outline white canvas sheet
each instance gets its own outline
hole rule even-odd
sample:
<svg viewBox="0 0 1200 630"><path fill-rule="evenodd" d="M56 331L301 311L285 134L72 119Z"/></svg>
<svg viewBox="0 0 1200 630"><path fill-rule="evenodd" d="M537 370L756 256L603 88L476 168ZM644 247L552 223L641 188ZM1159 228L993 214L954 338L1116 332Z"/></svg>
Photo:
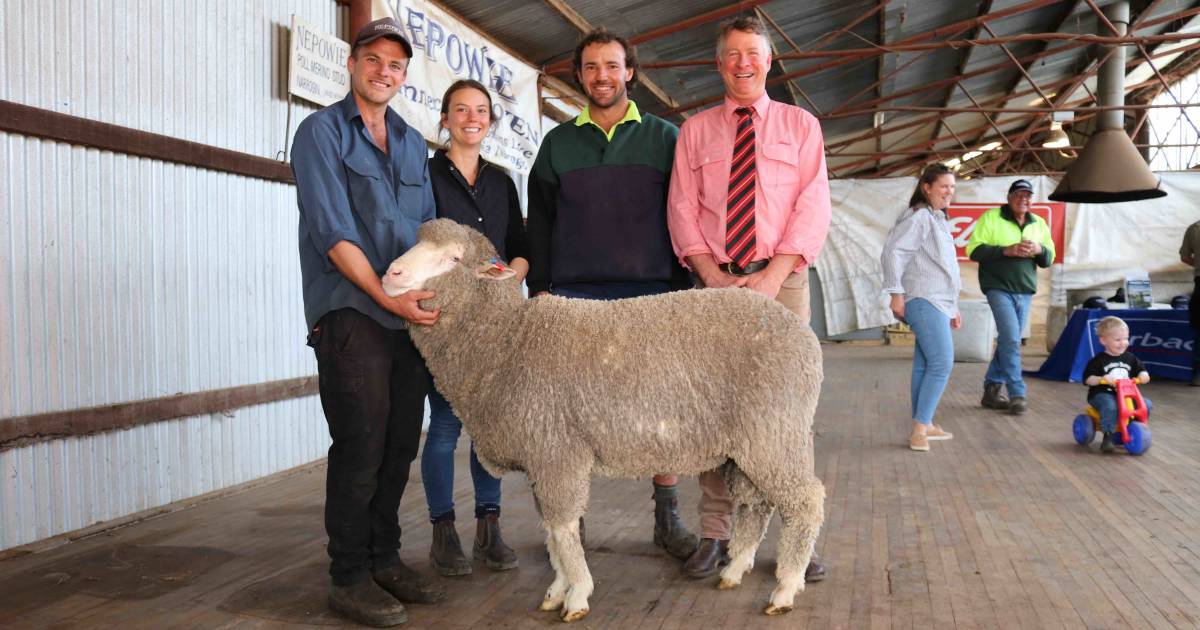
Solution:
<svg viewBox="0 0 1200 630"><path fill-rule="evenodd" d="M1039 272L1039 291L1033 303L1033 321L1042 322L1049 303L1065 303L1065 291L1117 283L1132 269L1148 270L1153 281L1187 282L1192 270L1178 261L1179 244L1186 226L1200 219L1200 172L1159 172L1166 198L1120 204L1066 204L1066 230L1062 265ZM879 258L886 235L899 212L904 210L917 182L914 177L830 181L834 213L828 240L816 264L825 292L825 313L828 333L833 335L890 324L893 320L881 289ZM955 202L1001 204L1015 176L977 178L958 181ZM961 263L964 299L981 299L975 263ZM1056 177L1032 176L1035 201L1045 200L1058 183Z"/></svg>

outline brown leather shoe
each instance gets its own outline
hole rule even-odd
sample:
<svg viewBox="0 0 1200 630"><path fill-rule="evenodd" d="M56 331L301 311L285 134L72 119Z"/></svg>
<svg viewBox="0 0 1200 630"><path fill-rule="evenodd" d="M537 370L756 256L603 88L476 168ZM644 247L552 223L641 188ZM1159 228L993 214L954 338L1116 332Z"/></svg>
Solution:
<svg viewBox="0 0 1200 630"><path fill-rule="evenodd" d="M393 565L372 571L372 577L375 583L390 594L396 599L404 603L433 604L445 598L445 591L441 586L430 581L400 561Z"/></svg>
<svg viewBox="0 0 1200 630"><path fill-rule="evenodd" d="M684 574L691 578L698 579L710 577L719 572L720 568L729 562L727 540L717 540L713 538L702 538L696 550L687 561L684 566Z"/></svg>
<svg viewBox="0 0 1200 630"><path fill-rule="evenodd" d="M374 627L389 627L405 623L408 618L405 607L391 595L370 579L363 579L353 584L345 586L332 585L329 593L328 604L331 610L341 616L363 625Z"/></svg>
<svg viewBox="0 0 1200 630"><path fill-rule="evenodd" d="M827 575L826 567L820 561L820 557L814 553L811 557L810 562L805 571L805 583L813 583L821 581L825 579Z"/></svg>

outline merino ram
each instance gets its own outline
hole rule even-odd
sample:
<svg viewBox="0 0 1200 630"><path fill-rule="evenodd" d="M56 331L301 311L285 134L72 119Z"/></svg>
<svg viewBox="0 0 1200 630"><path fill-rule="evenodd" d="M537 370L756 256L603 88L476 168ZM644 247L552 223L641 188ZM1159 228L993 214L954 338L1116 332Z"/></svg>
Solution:
<svg viewBox="0 0 1200 630"><path fill-rule="evenodd" d="M556 575L541 604L543 610L558 610L566 622L585 617L592 588L577 525L587 506L590 476L644 477L660 473L697 474L723 465L735 500L734 533L719 588L736 588L751 566L775 508L783 521L778 547L777 585L764 612L775 615L792 609L823 520L824 487L815 475L811 426L822 380L821 349L809 326L773 300L745 289L694 290L610 302L546 297L524 300L511 270L496 262L494 249L480 232L441 218L421 226L418 244L391 265L382 281L389 296L424 287L437 294L422 305L442 311L433 326L414 326L410 333L436 381L473 440L479 460L495 475L518 469L527 474L543 518L550 559Z"/></svg>

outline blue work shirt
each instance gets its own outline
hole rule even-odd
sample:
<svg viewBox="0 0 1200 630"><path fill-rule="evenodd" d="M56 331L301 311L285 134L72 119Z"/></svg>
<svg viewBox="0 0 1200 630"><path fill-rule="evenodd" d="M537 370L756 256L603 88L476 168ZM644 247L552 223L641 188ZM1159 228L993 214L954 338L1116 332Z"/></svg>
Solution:
<svg viewBox="0 0 1200 630"><path fill-rule="evenodd" d="M335 267L326 253L343 239L360 247L377 275L382 275L390 263L415 244L418 225L435 217L435 206L428 172L426 143L418 131L410 127L390 106L386 112L388 152L384 153L375 144L351 94L302 120L295 135L291 166L296 180L299 212L298 236L306 322L310 331L326 312L348 307L365 314L389 330L405 328L405 320L384 310Z"/></svg>

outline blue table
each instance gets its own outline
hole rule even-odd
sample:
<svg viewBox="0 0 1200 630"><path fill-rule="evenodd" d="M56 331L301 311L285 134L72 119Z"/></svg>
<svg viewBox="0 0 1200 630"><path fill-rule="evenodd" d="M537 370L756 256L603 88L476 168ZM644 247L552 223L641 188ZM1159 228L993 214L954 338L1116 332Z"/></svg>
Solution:
<svg viewBox="0 0 1200 630"><path fill-rule="evenodd" d="M1027 374L1048 379L1081 382L1084 368L1092 356L1103 350L1095 331L1095 323L1109 315L1120 317L1130 328L1130 351L1137 355L1152 376L1177 380L1190 380L1192 371L1192 350L1195 335L1189 326L1188 311L1169 309L1139 309L1109 310L1077 309L1073 313L1050 355L1038 370Z"/></svg>

